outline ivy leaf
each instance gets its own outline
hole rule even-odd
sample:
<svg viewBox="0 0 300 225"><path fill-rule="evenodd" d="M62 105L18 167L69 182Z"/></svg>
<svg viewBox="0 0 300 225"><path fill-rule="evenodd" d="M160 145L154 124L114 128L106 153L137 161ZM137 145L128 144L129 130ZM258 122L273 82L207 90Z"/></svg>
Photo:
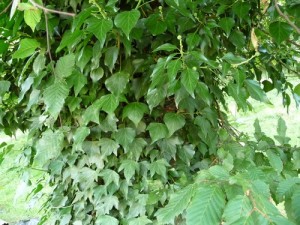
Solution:
<svg viewBox="0 0 300 225"><path fill-rule="evenodd" d="M113 152L117 157L117 151L120 146L119 145L117 142L111 139L107 138L102 138L98 141L100 142L101 152L104 156L108 156L112 154Z"/></svg>
<svg viewBox="0 0 300 225"><path fill-rule="evenodd" d="M139 166L138 162L131 160L123 160L118 170L119 172L123 170L124 170L124 175L127 182L129 183L130 180L134 175L136 171L139 171Z"/></svg>
<svg viewBox="0 0 300 225"><path fill-rule="evenodd" d="M117 72L107 79L106 78L105 85L106 87L112 94L119 95L125 90L126 86L129 81L129 74L125 72Z"/></svg>
<svg viewBox="0 0 300 225"><path fill-rule="evenodd" d="M108 19L98 18L92 18L87 21L88 25L87 30L95 35L98 40L100 41L100 45L101 47L103 46L106 39L106 34L110 31L111 31L113 27L113 24L112 20Z"/></svg>
<svg viewBox="0 0 300 225"><path fill-rule="evenodd" d="M225 206L225 196L220 186L215 185L205 186L204 185L199 187L196 191L195 195L187 209L186 220L188 225L199 224L219 224L221 220L222 213Z"/></svg>
<svg viewBox="0 0 300 225"><path fill-rule="evenodd" d="M57 63L55 69L55 74L59 77L63 78L65 77L69 77L72 73L73 68L75 64L75 58L74 54L69 54L60 58Z"/></svg>
<svg viewBox="0 0 300 225"><path fill-rule="evenodd" d="M160 159L151 163L149 168L151 177L155 176L153 175L156 174L160 175L165 178L166 178L166 167L170 165L166 162L166 160L164 159Z"/></svg>
<svg viewBox="0 0 300 225"><path fill-rule="evenodd" d="M13 58L22 59L32 55L39 46L40 48L40 43L34 39L25 38L20 41L20 45L18 50L14 52L12 56Z"/></svg>
<svg viewBox="0 0 300 225"><path fill-rule="evenodd" d="M163 119L167 127L169 132L169 136L172 136L174 132L180 129L185 126L185 121L184 117L178 114L174 113L166 113Z"/></svg>
<svg viewBox="0 0 300 225"><path fill-rule="evenodd" d="M251 97L259 101L267 103L270 103L269 99L267 98L266 94L262 89L257 81L253 80L246 79L244 82L245 82L247 90L248 90Z"/></svg>
<svg viewBox="0 0 300 225"><path fill-rule="evenodd" d="M169 43L166 43L160 46L155 49L154 50L153 52L161 51L165 51L170 52L175 50L178 49L177 46L174 45Z"/></svg>
<svg viewBox="0 0 300 225"><path fill-rule="evenodd" d="M159 123L150 123L147 129L149 131L151 139L152 139L152 143L156 142L157 141L166 137L167 137L168 133L168 130L165 124Z"/></svg>
<svg viewBox="0 0 300 225"><path fill-rule="evenodd" d="M132 10L130 11L125 11L120 13L116 16L114 21L115 25L123 31L129 40L129 35L131 31L135 26L140 16L140 12L137 10Z"/></svg>
<svg viewBox="0 0 300 225"><path fill-rule="evenodd" d="M212 101L212 97L206 84L200 81L199 81L195 90L198 96L198 98L202 99L206 104L210 106L210 105Z"/></svg>
<svg viewBox="0 0 300 225"><path fill-rule="evenodd" d="M290 35L293 31L293 28L287 23L280 21L274 21L276 22L272 22L269 26L269 30L270 34L273 38L277 44L279 44L284 41L288 39Z"/></svg>
<svg viewBox="0 0 300 225"><path fill-rule="evenodd" d="M123 112L123 116L122 114L123 119L126 117L132 121L135 125L136 126L138 126L139 123L143 117L146 112L148 112L148 108L146 104L137 102L134 102L129 104L124 108Z"/></svg>
<svg viewBox="0 0 300 225"><path fill-rule="evenodd" d="M237 2L233 5L232 9L235 14L239 17L243 19L248 19L249 17L249 11L251 7L251 5L247 2Z"/></svg>
<svg viewBox="0 0 300 225"><path fill-rule="evenodd" d="M99 176L102 177L105 182L106 187L107 186L112 183L113 183L117 186L119 186L120 177L119 174L112 170L108 169L105 169L100 172Z"/></svg>
<svg viewBox="0 0 300 225"><path fill-rule="evenodd" d="M99 102L100 102L100 99L97 100L85 110L82 116L83 120L84 123L86 124L91 121L96 123L99 124L100 124L99 119L99 113L101 105Z"/></svg>
<svg viewBox="0 0 300 225"><path fill-rule="evenodd" d="M97 216L97 218L95 224L102 225L118 225L119 223L119 221L115 218L111 216L107 215L99 215L101 216Z"/></svg>
<svg viewBox="0 0 300 225"><path fill-rule="evenodd" d="M64 136L62 132L60 131L56 131L54 132L49 129L44 132L43 132L42 136L38 141L36 145L36 155L34 159L34 163L35 165L39 165L42 167L52 159L56 158L60 153L63 148L63 144Z"/></svg>
<svg viewBox="0 0 300 225"><path fill-rule="evenodd" d="M113 114L115 110L118 106L119 105L119 101L117 97L116 96L112 94L102 96L99 100L99 105L102 110L109 114Z"/></svg>
<svg viewBox="0 0 300 225"><path fill-rule="evenodd" d="M195 98L194 91L197 86L199 75L197 71L193 69L189 68L186 68L186 69L182 71L181 76L181 82L185 88L188 93L194 98Z"/></svg>
<svg viewBox="0 0 300 225"><path fill-rule="evenodd" d="M132 143L135 137L136 133L134 129L128 127L126 128L122 128L117 131L114 135L115 140L125 149Z"/></svg>
<svg viewBox="0 0 300 225"><path fill-rule="evenodd" d="M160 208L156 213L155 215L160 224L169 224L174 222L174 219L186 209L189 203L195 192L195 185L188 185L188 186L174 193L171 197L169 202L164 208Z"/></svg>
<svg viewBox="0 0 300 225"><path fill-rule="evenodd" d="M128 225L145 225L152 224L152 221L150 220L145 216L141 216L141 217L130 219Z"/></svg>
<svg viewBox="0 0 300 225"><path fill-rule="evenodd" d="M79 127L76 131L74 135L73 136L74 144L81 144L90 133L90 129L87 127Z"/></svg>
<svg viewBox="0 0 300 225"><path fill-rule="evenodd" d="M229 36L230 33L235 23L234 19L229 17L223 17L225 18L221 18L219 22L219 26L224 30L227 36Z"/></svg>
<svg viewBox="0 0 300 225"><path fill-rule="evenodd" d="M166 21L162 21L160 15L158 14L152 14L146 19L145 24L145 25L150 32L151 34L155 36L163 33L167 30L167 26L165 22Z"/></svg>
<svg viewBox="0 0 300 225"><path fill-rule="evenodd" d="M109 47L105 53L104 63L109 69L111 73L115 66L115 64L116 63L119 53L119 48L115 46L111 46L113 47Z"/></svg>
<svg viewBox="0 0 300 225"><path fill-rule="evenodd" d="M48 111L52 117L56 118L62 109L66 99L69 93L69 90L65 82L61 81L57 82L56 82L47 88L45 90L43 94L46 107L46 111Z"/></svg>

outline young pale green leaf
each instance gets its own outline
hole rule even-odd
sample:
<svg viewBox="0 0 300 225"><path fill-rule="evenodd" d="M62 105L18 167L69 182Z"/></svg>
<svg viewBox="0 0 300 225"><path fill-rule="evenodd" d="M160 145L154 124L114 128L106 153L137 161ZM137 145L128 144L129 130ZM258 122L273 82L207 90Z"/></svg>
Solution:
<svg viewBox="0 0 300 225"><path fill-rule="evenodd" d="M19 49L13 53L12 57L14 58L21 59L25 58L32 55L39 46L40 48L40 44L37 40L33 39L25 38L20 41Z"/></svg>
<svg viewBox="0 0 300 225"><path fill-rule="evenodd" d="M27 25L30 26L30 27L32 30L34 32L36 25L40 22L41 18L42 11L39 9L32 6L32 8L30 9L25 10L24 13L24 20Z"/></svg>
<svg viewBox="0 0 300 225"><path fill-rule="evenodd" d="M164 208L160 208L156 213L155 215L160 224L166 224L173 223L175 218L180 214L184 212L190 202L191 198L194 196L195 190L195 185L188 185L188 186L182 189L175 192L171 197L169 202Z"/></svg>
<svg viewBox="0 0 300 225"><path fill-rule="evenodd" d="M137 10L133 10L129 11L124 11L116 15L114 22L116 26L122 30L128 39L129 39L129 35L131 31L135 26L137 24L138 20L140 17L140 12Z"/></svg>
<svg viewBox="0 0 300 225"><path fill-rule="evenodd" d="M63 146L64 134L60 131L56 131L54 132L49 129L44 132L43 132L42 136L38 141L35 146L37 151L34 160L34 164L37 166L41 166L42 168L45 164L49 163L49 160L56 158L60 153L63 148Z"/></svg>
<svg viewBox="0 0 300 225"><path fill-rule="evenodd" d="M92 18L87 21L88 25L87 30L95 35L96 37L100 42L101 47L103 46L106 39L106 36L108 32L112 30L113 26L113 24L112 20L108 19L100 18Z"/></svg>
<svg viewBox="0 0 300 225"><path fill-rule="evenodd" d="M116 156L117 155L117 151L120 146L119 145L117 142L111 139L107 138L101 138L99 141L101 149L101 154L105 155L103 156L108 156L112 154L113 152Z"/></svg>
<svg viewBox="0 0 300 225"><path fill-rule="evenodd" d="M134 218L129 220L128 225L145 225L152 224L152 221L150 220L145 216L140 216L142 217Z"/></svg>
<svg viewBox="0 0 300 225"><path fill-rule="evenodd" d="M174 45L169 43L166 43L160 46L155 49L154 50L153 52L161 51L165 51L170 52L175 50L178 49L177 46Z"/></svg>
<svg viewBox="0 0 300 225"><path fill-rule="evenodd" d="M73 136L74 143L77 144L81 144L86 138L90 133L90 129L87 127L79 127L76 131Z"/></svg>
<svg viewBox="0 0 300 225"><path fill-rule="evenodd" d="M118 143L119 144L125 149L129 148L128 147L133 141L136 135L136 133L134 129L127 127L128 128L123 128L119 129L115 134L114 132L114 138Z"/></svg>
<svg viewBox="0 0 300 225"><path fill-rule="evenodd" d="M221 223L221 218L223 211L225 207L225 196L220 186L216 185L201 185L196 191L195 195L191 201L191 203L188 207L186 217L187 225L203 224L218 225Z"/></svg>
<svg viewBox="0 0 300 225"><path fill-rule="evenodd" d="M153 122L152 124L151 122L147 128L148 132L149 131L151 139L152 139L152 143L153 143L159 140L167 137L168 135L168 130L165 124L159 123L157 123Z"/></svg>
<svg viewBox="0 0 300 225"><path fill-rule="evenodd" d="M174 132L175 132L180 129L185 125L185 120L183 116L179 114L173 113L166 113L163 119L167 127L169 132L169 136L172 136Z"/></svg>
<svg viewBox="0 0 300 225"><path fill-rule="evenodd" d="M139 170L139 166L138 162L131 160L123 160L118 170L119 173L120 171L124 170L124 175L127 182L129 183L130 179L134 176L135 172L138 172Z"/></svg>
<svg viewBox="0 0 300 225"><path fill-rule="evenodd" d="M297 94L300 98L300 83L296 85L293 91L294 91L294 94Z"/></svg>
<svg viewBox="0 0 300 225"><path fill-rule="evenodd" d="M118 58L119 52L119 48L115 46L112 46L107 49L105 53L104 63L109 69L111 73L114 68L116 63L116 62Z"/></svg>
<svg viewBox="0 0 300 225"><path fill-rule="evenodd" d="M65 82L61 81L57 82L56 82L47 88L45 90L43 94L44 100L46 107L46 111L48 111L52 117L56 118L62 109L66 99L69 93L69 90Z"/></svg>
<svg viewBox="0 0 300 225"><path fill-rule="evenodd" d="M74 69L75 62L75 58L74 54L69 54L62 57L58 60L55 68L55 72L56 76L63 78L65 77L69 77L72 73L73 67Z"/></svg>
<svg viewBox="0 0 300 225"><path fill-rule="evenodd" d="M267 98L266 94L262 89L257 81L253 80L246 79L244 82L249 93L251 97L259 101L267 103L270 103L269 99Z"/></svg>
<svg viewBox="0 0 300 225"><path fill-rule="evenodd" d="M226 223L224 224L236 224L236 225L240 224L255 225L251 212L253 209L253 207L250 200L249 200L248 196L237 195L237 196L229 201L226 206L224 212L223 217ZM244 222L244 223L240 223L240 222Z"/></svg>
<svg viewBox="0 0 300 225"><path fill-rule="evenodd" d="M192 68L186 68L186 69L182 71L181 76L181 82L185 88L188 93L194 98L195 98L194 91L197 86L199 75L199 73L195 70Z"/></svg>
<svg viewBox="0 0 300 225"><path fill-rule="evenodd" d="M99 105L102 110L109 114L113 114L115 110L118 106L119 105L119 101L117 97L116 96L112 94L102 96L99 100Z"/></svg>
<svg viewBox="0 0 300 225"><path fill-rule="evenodd" d="M155 176L153 175L156 174L160 175L165 178L166 178L166 170L169 165L166 161L165 159L159 159L159 160L152 162L149 167L151 177Z"/></svg>
<svg viewBox="0 0 300 225"><path fill-rule="evenodd" d="M129 79L130 75L128 73L124 72L118 72L114 74L107 79L106 78L105 85L106 87L112 94L119 95L125 90L126 86L129 81Z"/></svg>
<svg viewBox="0 0 300 225"><path fill-rule="evenodd" d="M103 225L119 225L119 221L115 218L111 216L107 215L99 215L101 216L97 216L96 223L94 224Z"/></svg>
<svg viewBox="0 0 300 225"><path fill-rule="evenodd" d="M269 30L270 34L277 43L279 44L284 41L287 40L293 31L293 29L288 23L280 21L274 21L276 22L272 22L269 26Z"/></svg>
<svg viewBox="0 0 300 225"><path fill-rule="evenodd" d="M123 119L126 117L132 121L135 125L136 126L138 126L139 122L140 122L144 115L144 114L148 112L148 108L146 104L138 102L134 102L129 104L123 109L123 116L122 114Z"/></svg>
<svg viewBox="0 0 300 225"><path fill-rule="evenodd" d="M229 36L232 28L233 28L233 27L235 23L234 19L230 17L223 17L225 18L221 18L219 22L219 26L224 30L227 36Z"/></svg>

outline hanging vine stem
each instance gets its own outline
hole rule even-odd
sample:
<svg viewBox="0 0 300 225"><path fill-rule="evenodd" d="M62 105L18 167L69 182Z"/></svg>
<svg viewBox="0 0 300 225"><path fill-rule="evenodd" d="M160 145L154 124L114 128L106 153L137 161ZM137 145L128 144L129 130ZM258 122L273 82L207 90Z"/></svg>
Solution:
<svg viewBox="0 0 300 225"><path fill-rule="evenodd" d="M280 16L286 20L289 24L289 25L293 27L298 34L300 34L300 28L295 25L289 18L287 15L282 12L278 5L278 1L276 0L274 0L274 5L276 9Z"/></svg>

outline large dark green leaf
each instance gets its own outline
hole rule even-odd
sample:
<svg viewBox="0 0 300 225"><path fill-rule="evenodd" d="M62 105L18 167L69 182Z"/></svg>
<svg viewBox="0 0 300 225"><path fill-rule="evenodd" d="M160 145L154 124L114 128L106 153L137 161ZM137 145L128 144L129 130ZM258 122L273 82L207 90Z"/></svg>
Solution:
<svg viewBox="0 0 300 225"><path fill-rule="evenodd" d="M105 84L108 90L112 93L116 95L118 95L122 93L126 87L127 84L129 80L129 74L124 72L118 72L109 77L105 82Z"/></svg>
<svg viewBox="0 0 300 225"><path fill-rule="evenodd" d="M120 13L116 16L114 21L115 25L123 31L128 39L129 39L129 35L131 31L135 26L140 16L140 12L137 10L132 10L130 11L125 11Z"/></svg>
<svg viewBox="0 0 300 225"><path fill-rule="evenodd" d="M183 116L179 114L173 113L167 113L166 115L165 113L164 119L163 119L167 127L169 132L169 136L172 136L174 132L182 128L185 124L185 120Z"/></svg>
<svg viewBox="0 0 300 225"><path fill-rule="evenodd" d="M163 138L167 137L168 133L168 129L167 129L166 125L165 125L161 123L150 123L148 127L147 126L147 130L149 130L150 136L152 140L152 144L153 143Z"/></svg>
<svg viewBox="0 0 300 225"><path fill-rule="evenodd" d="M227 36L229 36L232 28L233 28L233 27L235 23L234 19L229 17L225 17L221 19L220 18L219 25L225 32Z"/></svg>
<svg viewBox="0 0 300 225"><path fill-rule="evenodd" d="M181 82L185 88L188 93L194 98L195 97L194 92L195 88L196 89L199 76L199 73L193 68L186 68L186 69L182 71L181 76Z"/></svg>
<svg viewBox="0 0 300 225"><path fill-rule="evenodd" d="M251 97L259 101L267 103L271 103L270 102L265 93L262 89L257 81L248 79L244 81L246 85L246 87Z"/></svg>
<svg viewBox="0 0 300 225"><path fill-rule="evenodd" d="M288 39L293 30L291 26L288 23L280 21L275 21L277 22L272 22L269 26L269 31L271 35L278 44L279 44L284 41Z"/></svg>
<svg viewBox="0 0 300 225"><path fill-rule="evenodd" d="M94 18L87 21L88 25L87 30L94 34L100 42L101 44L102 47L104 43L106 38L106 34L113 28L113 23L111 19L95 18Z"/></svg>
<svg viewBox="0 0 300 225"><path fill-rule="evenodd" d="M147 105L138 102L134 102L129 104L124 108L123 113L123 118L127 117L128 118L137 126L143 117L144 115L148 110Z"/></svg>

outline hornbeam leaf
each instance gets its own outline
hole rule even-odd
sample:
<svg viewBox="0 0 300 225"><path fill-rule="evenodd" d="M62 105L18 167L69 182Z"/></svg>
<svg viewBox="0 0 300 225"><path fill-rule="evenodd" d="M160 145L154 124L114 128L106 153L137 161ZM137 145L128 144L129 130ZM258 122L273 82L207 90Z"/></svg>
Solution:
<svg viewBox="0 0 300 225"><path fill-rule="evenodd" d="M169 131L169 136L173 136L171 135L176 131L180 129L185 125L185 121L184 117L179 114L173 113L166 113L163 119Z"/></svg>
<svg viewBox="0 0 300 225"><path fill-rule="evenodd" d="M175 218L185 210L190 202L190 201L193 196L195 192L195 185L188 185L188 186L174 193L171 197L169 202L165 207L158 210L155 215L157 218L160 224L166 224L173 223ZM199 223L194 223L197 224Z"/></svg>
<svg viewBox="0 0 300 225"><path fill-rule="evenodd" d="M59 77L63 78L64 77L69 77L72 73L73 68L75 64L75 58L74 54L69 54L60 58L57 63L55 69L55 74Z"/></svg>
<svg viewBox="0 0 300 225"><path fill-rule="evenodd" d="M14 52L14 54L12 56L13 58L22 59L32 55L35 51L40 45L40 43L34 39L25 38L20 41L20 45L18 50Z"/></svg>
<svg viewBox="0 0 300 225"><path fill-rule="evenodd" d="M279 155L276 154L270 149L266 151L267 155L270 165L274 168L273 169L276 171L280 174L282 172L283 168L283 163Z"/></svg>
<svg viewBox="0 0 300 225"><path fill-rule="evenodd" d="M277 190L278 200L281 201L282 201L284 196L290 196L292 191L294 190L296 184L300 184L300 178L296 177L291 177L279 183Z"/></svg>
<svg viewBox="0 0 300 225"><path fill-rule="evenodd" d="M46 111L48 111L52 117L56 118L62 109L65 102L66 97L68 96L69 90L65 82L61 81L57 82L56 82L47 88L45 90L43 94L44 98L44 101L46 105Z"/></svg>
<svg viewBox="0 0 300 225"><path fill-rule="evenodd" d="M196 191L196 193L187 209L186 220L188 225L202 224L217 225L221 224L221 218L225 204L225 196L220 186L214 185L208 186L200 186Z"/></svg>
<svg viewBox="0 0 300 225"><path fill-rule="evenodd" d="M291 204L293 212L294 216L295 214L295 219L298 225L299 223L300 225L300 193L299 189L295 191L291 199Z"/></svg>
<svg viewBox="0 0 300 225"><path fill-rule="evenodd" d="M167 137L168 133L168 130L165 124L159 123L150 123L148 127L147 126L147 130L149 130L150 136L152 140L152 143L156 142L156 141L164 138Z"/></svg>
<svg viewBox="0 0 300 225"><path fill-rule="evenodd" d="M146 113L148 110L148 108L146 104L137 102L134 102L129 104L124 108L123 113L123 119L126 117L130 119L135 125L136 127L140 121L143 117L144 113Z"/></svg>
<svg viewBox="0 0 300 225"><path fill-rule="evenodd" d="M251 97L259 101L267 103L270 103L269 99L267 98L266 94L262 89L257 81L253 80L250 80L248 79L244 81L246 85L246 87Z"/></svg>
<svg viewBox="0 0 300 225"><path fill-rule="evenodd" d="M140 12L137 10L133 10L129 11L125 11L118 14L117 15L115 18L114 22L116 26L117 27L121 29L125 34L128 39L129 39L129 35L131 31L135 26L140 16Z"/></svg>

